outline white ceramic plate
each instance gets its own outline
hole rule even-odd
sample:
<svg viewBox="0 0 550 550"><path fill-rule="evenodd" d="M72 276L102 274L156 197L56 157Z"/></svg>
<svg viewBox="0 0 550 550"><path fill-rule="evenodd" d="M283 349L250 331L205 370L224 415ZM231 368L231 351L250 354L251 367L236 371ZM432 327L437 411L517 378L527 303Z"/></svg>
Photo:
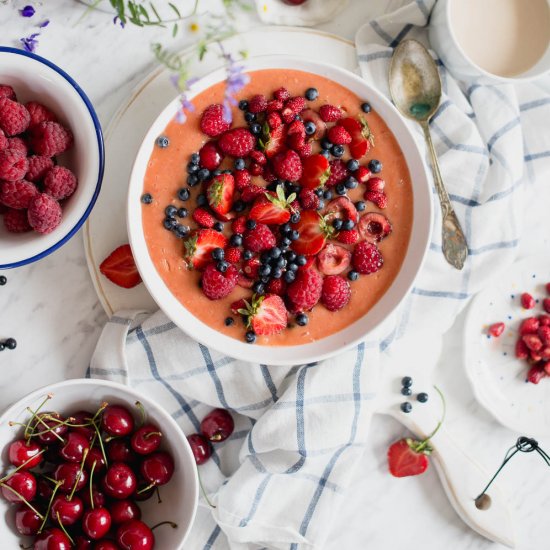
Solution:
<svg viewBox="0 0 550 550"><path fill-rule="evenodd" d="M523 292L530 292L533 297L541 299L547 295L544 286L550 279L550 261L543 257L531 257L520 261L473 300L468 311L464 333L464 354L465 368L477 399L497 420L507 427L522 434L542 437L550 435L550 379L544 379L537 385L525 382L528 367L525 361L516 359L514 351L518 328L523 318L544 313L539 302L534 310L526 310L521 307L519 296ZM506 323L506 330L499 338L487 337L488 326L499 321Z"/></svg>
<svg viewBox="0 0 550 550"><path fill-rule="evenodd" d="M393 312L412 287L415 278L422 265L429 241L431 226L431 192L422 158L412 134L392 104L376 90L355 74L333 66L291 56L260 56L246 61L245 66L249 71L273 68L299 70L320 75L337 82L361 97L367 97L373 108L382 118L398 140L408 165L414 190L413 223L409 246L400 271L388 290L368 313L357 321L344 329L315 342L296 346L273 346L269 348L269 364L297 364L317 361L333 355L363 340ZM143 180L156 138L173 118L178 109L180 99L176 98L168 104L149 129L138 151L130 179L128 198L128 231L135 260L145 285L160 308L183 330L193 338L209 347L243 360L258 362L266 361L266 346L251 345L220 333L195 317L175 298L158 273L149 255L143 231L141 196L143 192ZM201 79L191 89L189 99L225 79L226 71L222 68Z"/></svg>

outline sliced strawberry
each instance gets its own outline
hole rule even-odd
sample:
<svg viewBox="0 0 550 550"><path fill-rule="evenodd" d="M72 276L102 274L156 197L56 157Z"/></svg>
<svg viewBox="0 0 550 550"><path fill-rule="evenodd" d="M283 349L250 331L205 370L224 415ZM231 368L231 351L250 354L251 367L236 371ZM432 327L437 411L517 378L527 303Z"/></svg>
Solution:
<svg viewBox="0 0 550 550"><path fill-rule="evenodd" d="M274 129L270 129L267 123L262 127L262 134L258 141L259 147L264 153L266 157L270 158L285 150L286 126L280 126Z"/></svg>
<svg viewBox="0 0 550 550"><path fill-rule="evenodd" d="M328 160L324 155L316 154L303 159L303 170L300 182L301 186L308 189L314 189L322 186L326 183L330 176L330 165Z"/></svg>
<svg viewBox="0 0 550 550"><path fill-rule="evenodd" d="M253 296L251 303L245 301L245 307L237 310L238 313L247 317L247 327L252 329L256 335L274 335L279 333L287 327L287 311L284 302L280 296L273 294L269 294L265 296Z"/></svg>
<svg viewBox="0 0 550 550"><path fill-rule="evenodd" d="M326 220L315 211L310 210L306 210L301 213L300 221L292 225L293 229L299 230L299 238L292 243L292 248L297 254L310 255L315 255L323 249L327 238L333 234L334 230L332 226L327 225Z"/></svg>
<svg viewBox="0 0 550 550"><path fill-rule="evenodd" d="M233 176L230 174L221 174L215 177L207 184L206 194L209 205L216 215L224 216L232 209L235 189L235 184Z"/></svg>
<svg viewBox="0 0 550 550"><path fill-rule="evenodd" d="M337 218L344 220L351 220L356 224L358 220L358 212L353 202L348 197L338 197L330 202L327 207L326 210L327 221L331 221Z"/></svg>
<svg viewBox="0 0 550 550"><path fill-rule="evenodd" d="M288 222L291 216L291 204L296 198L296 194L292 193L289 197L285 197L284 191L282 185L278 185L275 193L266 192L265 195L257 198L249 214L249 218L268 225L281 225Z"/></svg>
<svg viewBox="0 0 550 550"><path fill-rule="evenodd" d="M389 470L394 477L404 477L418 475L424 473L429 466L428 456L430 449L426 444L421 450L420 447L424 443L408 439L402 439L394 443L389 447L387 455Z"/></svg>
<svg viewBox="0 0 550 550"><path fill-rule="evenodd" d="M351 136L352 140L349 146L350 155L355 159L361 159L370 149L370 147L374 145L374 137L370 130L367 121L361 116L359 121L351 117L347 117L338 121L338 125L344 127Z"/></svg>
<svg viewBox="0 0 550 550"><path fill-rule="evenodd" d="M218 248L224 249L227 245L227 238L221 233L211 229L201 229L189 237L184 244L185 248L184 257L189 269L202 270L212 261L211 253L213 249Z"/></svg>
<svg viewBox="0 0 550 550"><path fill-rule="evenodd" d="M110 281L119 286L127 289L135 287L141 282L141 278L136 266L131 249L128 243L117 248L101 263L100 268L101 273L109 279Z"/></svg>

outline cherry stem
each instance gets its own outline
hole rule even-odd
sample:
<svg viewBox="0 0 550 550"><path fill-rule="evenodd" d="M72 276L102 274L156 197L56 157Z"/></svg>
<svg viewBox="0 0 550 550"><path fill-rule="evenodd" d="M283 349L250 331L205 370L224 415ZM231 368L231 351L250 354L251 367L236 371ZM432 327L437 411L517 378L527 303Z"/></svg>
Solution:
<svg viewBox="0 0 550 550"><path fill-rule="evenodd" d="M66 500L71 501L73 497L76 490L76 488L82 476L82 473L84 468L84 464L89 451L89 449L85 449L83 455L82 462L81 462L79 471L75 480L75 482L72 489L68 499Z"/></svg>
<svg viewBox="0 0 550 550"><path fill-rule="evenodd" d="M161 499L159 487L157 486L155 489L157 496L158 504L160 504L162 503L162 499Z"/></svg>
<svg viewBox="0 0 550 550"><path fill-rule="evenodd" d="M146 413L145 409L143 405L140 401L136 401L135 404L136 408L139 410L140 416L140 420L139 427L143 426L145 424L146 420Z"/></svg>
<svg viewBox="0 0 550 550"><path fill-rule="evenodd" d="M203 485L198 466L197 467L197 474L200 488L203 495L207 503L211 508L215 509L217 507L216 506L212 504L208 497Z"/></svg>
<svg viewBox="0 0 550 550"><path fill-rule="evenodd" d="M92 423L96 424L95 423L95 422L97 418L103 411L108 405L108 403L107 402L103 402L97 411L92 419Z"/></svg>
<svg viewBox="0 0 550 550"><path fill-rule="evenodd" d="M36 411L32 411L28 406L27 408L32 414L27 423L26 426L24 433L24 438L27 439L30 437L29 432L30 426L32 422L37 415L38 413L44 406L53 396L54 395L50 393L46 395L46 396L42 402L38 407Z"/></svg>
<svg viewBox="0 0 550 550"><path fill-rule="evenodd" d="M74 545L74 541L73 540L62 523L60 517L59 511L57 511L56 514L57 519L60 527L63 532L67 537L72 545Z"/></svg>
<svg viewBox="0 0 550 550"><path fill-rule="evenodd" d="M156 485L155 483L151 483L151 484L143 488L138 491L137 490L137 494L141 494L153 488L154 487L156 487Z"/></svg>
<svg viewBox="0 0 550 550"><path fill-rule="evenodd" d="M55 427L48 426L48 425L41 416L36 416L37 422L34 427L35 429L38 422L46 427L46 430L42 432L36 433L34 429L32 435L28 436L31 437L41 434L50 432L62 442L64 443L63 439L60 435L55 432ZM31 412L33 411L29 408L26 409Z"/></svg>
<svg viewBox="0 0 550 550"><path fill-rule="evenodd" d="M0 478L0 483L6 481L10 478L16 473L20 470L24 468L27 464L36 459L36 457L42 454L47 450L43 449L28 459L23 463L12 471L2 478Z"/></svg>
<svg viewBox="0 0 550 550"><path fill-rule="evenodd" d="M178 528L178 525L175 523L171 521L164 521L157 524L150 528L151 530L152 531L157 528L163 525L169 525L174 529Z"/></svg>
<svg viewBox="0 0 550 550"><path fill-rule="evenodd" d="M93 496L92 483L94 472L96 465L97 461L95 459L94 461L90 471L89 487L90 497L90 505L92 510L94 510L94 503Z"/></svg>
<svg viewBox="0 0 550 550"><path fill-rule="evenodd" d="M105 450L99 429L97 425L94 420L93 425L94 429L96 433L96 435L103 458L105 462L105 467L108 468L108 462Z"/></svg>
<svg viewBox="0 0 550 550"><path fill-rule="evenodd" d="M430 435L428 435L425 439L421 441L419 446L416 447L416 452L420 452L425 449L429 442L432 437L437 433L444 421L446 414L446 402L442 392L436 385L434 388L438 393L442 401L443 408L443 412L440 420L435 428Z"/></svg>
<svg viewBox="0 0 550 550"><path fill-rule="evenodd" d="M16 495L21 501L25 504L42 519L43 519L43 517L26 499L18 492L10 486L2 482L0 482L0 486L6 488Z"/></svg>
<svg viewBox="0 0 550 550"><path fill-rule="evenodd" d="M55 482L55 486L52 492L52 493L46 512L44 516L43 521L37 533L41 533L45 526L47 520L50 513L52 504L55 496L59 488L62 484L64 482L60 481L59 482Z"/></svg>

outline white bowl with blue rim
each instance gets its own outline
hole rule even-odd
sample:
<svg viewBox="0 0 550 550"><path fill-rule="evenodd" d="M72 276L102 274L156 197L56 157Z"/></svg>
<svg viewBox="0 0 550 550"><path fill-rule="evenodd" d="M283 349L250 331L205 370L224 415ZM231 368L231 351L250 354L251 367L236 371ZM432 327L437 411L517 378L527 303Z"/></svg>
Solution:
<svg viewBox="0 0 550 550"><path fill-rule="evenodd" d="M104 167L104 149L102 131L98 118L90 101L78 84L63 70L48 60L32 53L17 49L0 46L0 84L11 85L16 92L19 101L24 103L33 100L43 104L55 113L60 122L70 128L74 136L74 144L71 149L59 157L60 163L71 169L77 176L79 183L77 190L63 205L63 217L59 226L51 234L43 235L33 232L18 234L9 233L0 222L0 269L14 268L36 261L50 254L65 244L81 227L92 210L100 191Z"/></svg>

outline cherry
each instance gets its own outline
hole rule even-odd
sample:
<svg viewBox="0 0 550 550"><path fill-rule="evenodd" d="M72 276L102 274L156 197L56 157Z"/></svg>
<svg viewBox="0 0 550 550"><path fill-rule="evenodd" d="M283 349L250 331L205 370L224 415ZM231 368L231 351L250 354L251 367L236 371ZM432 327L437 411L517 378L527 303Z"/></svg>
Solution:
<svg viewBox="0 0 550 550"><path fill-rule="evenodd" d="M134 420L132 415L128 409L122 406L116 405L108 405L103 412L101 424L103 430L111 436L127 436L134 430Z"/></svg>
<svg viewBox="0 0 550 550"><path fill-rule="evenodd" d="M93 418L94 414L87 411L81 410L71 415L71 419L70 423L76 425L85 424L89 424ZM96 433L93 427L87 426L78 426L76 427L71 427L71 430L78 433L82 435L88 439L88 441L91 441Z"/></svg>
<svg viewBox="0 0 550 550"><path fill-rule="evenodd" d="M53 493L53 487L50 481L49 481L44 478L40 478L37 482L37 495L38 499L48 502L50 501Z"/></svg>
<svg viewBox="0 0 550 550"><path fill-rule="evenodd" d="M167 452L158 452L146 457L141 464L140 468L140 472L144 479L151 484L157 486L163 485L169 482L174 472L174 465L173 458Z"/></svg>
<svg viewBox="0 0 550 550"><path fill-rule="evenodd" d="M90 501L90 492L89 487L85 487L79 494L86 508L97 508L104 507L106 503L107 499L104 493L100 490L96 484L92 484L92 488L91 490L92 496ZM93 507L92 505L92 499L93 501Z"/></svg>
<svg viewBox="0 0 550 550"><path fill-rule="evenodd" d="M110 511L113 524L117 525L133 519L141 520L141 511L137 504L131 500L121 500L113 502L110 506Z"/></svg>
<svg viewBox="0 0 550 550"><path fill-rule="evenodd" d="M138 429L131 437L131 448L137 453L141 455L146 455L155 452L160 446L162 438L162 434L158 428L152 424L148 424Z"/></svg>
<svg viewBox="0 0 550 550"><path fill-rule="evenodd" d="M295 6L300 5L306 2L308 0L283 0L283 2L289 5L293 5Z"/></svg>
<svg viewBox="0 0 550 550"><path fill-rule="evenodd" d="M136 491L131 497L136 501L141 502L147 500L152 497L155 492L155 487L148 482L143 479L140 479L137 484Z"/></svg>
<svg viewBox="0 0 550 550"><path fill-rule="evenodd" d="M189 436L188 435L187 439L189 443L197 465L200 465L206 462L210 457L212 453L212 448L210 443L203 435L199 434L193 434Z"/></svg>
<svg viewBox="0 0 550 550"><path fill-rule="evenodd" d="M4 481L1 487L1 495L8 501L13 503L24 502L22 501L31 502L34 500L37 490L37 484L36 479L33 474L25 471L18 471Z"/></svg>
<svg viewBox="0 0 550 550"><path fill-rule="evenodd" d="M64 424L61 423L63 420L59 414L55 413L42 413L36 416L40 419L36 424L35 431L39 434L37 438L43 445L54 443L59 440L59 436L63 436L68 431L68 427Z"/></svg>
<svg viewBox="0 0 550 550"><path fill-rule="evenodd" d="M94 545L94 550L120 550L120 548L117 544L110 540L105 539L96 543L95 547Z"/></svg>
<svg viewBox="0 0 550 550"><path fill-rule="evenodd" d="M59 489L62 492L68 493L72 491L74 486L76 485L75 491L79 491L87 484L88 476L86 470L81 469L79 464L74 463L65 462L58 465L53 474L53 478L57 481L61 481L62 483Z"/></svg>
<svg viewBox="0 0 550 550"><path fill-rule="evenodd" d="M104 470L106 466L105 460L101 449L97 447L92 447L89 451L86 457L85 462L85 467L90 471L95 461L94 473Z"/></svg>
<svg viewBox="0 0 550 550"><path fill-rule="evenodd" d="M131 520L119 526L116 533L116 541L123 550L150 550L154 547L155 539L152 531L146 524L138 520Z"/></svg>
<svg viewBox="0 0 550 550"><path fill-rule="evenodd" d="M79 433L72 431L66 435L64 445L62 445L59 451L61 458L69 462L81 463L84 455L84 452L89 449L89 443L88 439Z"/></svg>
<svg viewBox="0 0 550 550"><path fill-rule="evenodd" d="M62 494L58 494L53 499L50 510L50 516L53 522L59 522L64 526L74 525L82 516L84 512L84 505L82 500L77 495L73 496L71 500L68 500L66 496Z"/></svg>
<svg viewBox="0 0 550 550"><path fill-rule="evenodd" d="M82 528L85 534L91 539L96 540L103 538L109 532L111 525L111 517L109 511L105 508L101 507L86 511L82 520Z"/></svg>
<svg viewBox="0 0 550 550"><path fill-rule="evenodd" d="M71 546L69 539L62 530L54 527L42 531L43 532L36 537L33 548L35 550L70 550Z"/></svg>
<svg viewBox="0 0 550 550"><path fill-rule="evenodd" d="M27 441L20 439L11 443L9 447L8 456L10 463L17 467L19 467L25 464L21 469L28 470L37 466L41 463L42 459L41 451L43 447L34 441Z"/></svg>
<svg viewBox="0 0 550 550"><path fill-rule="evenodd" d="M108 496L119 499L123 499L127 498L135 491L137 484L136 476L131 468L127 464L116 462L109 467L103 481L102 485L103 489Z"/></svg>
<svg viewBox="0 0 550 550"><path fill-rule="evenodd" d="M108 459L112 462L117 462L132 463L138 459L132 449L129 441L124 439L116 439L109 442L106 448L106 452Z"/></svg>
<svg viewBox="0 0 550 550"><path fill-rule="evenodd" d="M17 530L21 535L28 536L33 536L37 534L42 524L42 519L32 510L23 503L15 512L15 525Z"/></svg>
<svg viewBox="0 0 550 550"><path fill-rule="evenodd" d="M200 425L200 430L205 437L212 442L218 442L223 441L229 437L233 433L234 427L234 420L228 411L224 409L219 408L211 411L202 421Z"/></svg>
<svg viewBox="0 0 550 550"><path fill-rule="evenodd" d="M92 540L84 535L78 535L75 539L75 550L92 550L93 544Z"/></svg>

